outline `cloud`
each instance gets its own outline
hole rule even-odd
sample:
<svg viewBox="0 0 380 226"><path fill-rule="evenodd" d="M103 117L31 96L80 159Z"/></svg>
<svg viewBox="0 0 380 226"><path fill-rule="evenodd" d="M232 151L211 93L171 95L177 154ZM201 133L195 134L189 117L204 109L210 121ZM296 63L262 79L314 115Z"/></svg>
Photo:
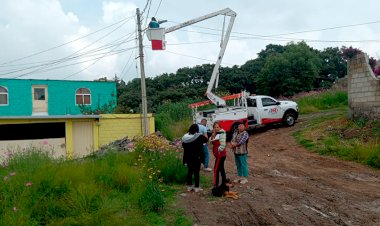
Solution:
<svg viewBox="0 0 380 226"><path fill-rule="evenodd" d="M135 4L128 2L127 3L123 2L115 2L109 1L111 2L103 2L103 14L102 18L104 23L112 23L127 17L132 16L135 14L136 6Z"/></svg>

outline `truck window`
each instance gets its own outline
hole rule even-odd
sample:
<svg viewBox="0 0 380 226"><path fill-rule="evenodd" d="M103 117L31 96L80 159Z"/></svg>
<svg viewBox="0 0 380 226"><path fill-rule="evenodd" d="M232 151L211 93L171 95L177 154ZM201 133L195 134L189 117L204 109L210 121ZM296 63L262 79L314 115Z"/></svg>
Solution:
<svg viewBox="0 0 380 226"><path fill-rule="evenodd" d="M247 106L250 107L257 107L256 99L252 99L248 98L247 101Z"/></svg>
<svg viewBox="0 0 380 226"><path fill-rule="evenodd" d="M260 99L262 100L263 107L267 106L271 106L276 105L276 101L272 100L274 99L268 98L264 98Z"/></svg>

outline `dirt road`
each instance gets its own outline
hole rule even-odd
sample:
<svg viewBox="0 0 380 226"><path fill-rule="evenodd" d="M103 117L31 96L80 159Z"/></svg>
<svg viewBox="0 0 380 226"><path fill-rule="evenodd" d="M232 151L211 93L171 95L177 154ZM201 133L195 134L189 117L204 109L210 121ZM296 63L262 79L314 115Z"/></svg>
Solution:
<svg viewBox="0 0 380 226"><path fill-rule="evenodd" d="M250 174L248 183L244 185L236 184L231 190L240 192L240 199L234 200L223 198L215 198L211 196L210 188L205 189L204 193L182 193L179 205L185 209L188 216L192 218L197 225L347 225L380 225L380 171L362 165L312 153L297 144L291 134L306 124L308 120L302 119L292 128L274 127L259 130L250 136L249 149L249 166ZM233 156L231 153L227 158L226 164L227 176L233 180L236 176L236 171L233 160ZM200 172L208 177L212 177L212 173Z"/></svg>

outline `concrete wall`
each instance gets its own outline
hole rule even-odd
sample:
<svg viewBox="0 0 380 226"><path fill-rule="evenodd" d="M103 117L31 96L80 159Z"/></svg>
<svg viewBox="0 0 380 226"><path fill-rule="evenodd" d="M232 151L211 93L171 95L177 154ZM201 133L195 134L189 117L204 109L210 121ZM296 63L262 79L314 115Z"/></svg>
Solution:
<svg viewBox="0 0 380 226"><path fill-rule="evenodd" d="M143 135L142 119L140 114L102 114L99 123L99 147L110 143L116 140L121 139L127 136L130 138L132 138L137 135ZM150 125L149 130L151 134L155 132L154 122L154 118L152 114L148 114L148 118Z"/></svg>
<svg viewBox="0 0 380 226"><path fill-rule="evenodd" d="M357 55L348 61L348 90L349 112L349 117L352 119L363 117L370 119L380 119L380 79L375 76L373 72L368 63L368 56L364 53L362 53Z"/></svg>
<svg viewBox="0 0 380 226"><path fill-rule="evenodd" d="M28 140L24 140L0 141L0 165L7 157L8 151L15 152L21 152L35 148L43 150L52 153L54 157L61 157L70 159L90 154L97 150L102 146L110 143L116 140L126 137L133 138L134 136L143 134L142 121L141 114L103 114L99 120L91 118L85 119L73 119L69 118L65 119L56 118L36 119L29 118L27 119L12 119L0 118L0 124L15 124L36 123L65 122L65 138L52 138ZM86 134L94 137L91 140L92 144L87 142L87 146L81 150L77 150L75 142L79 139L79 142L83 142L83 138ZM155 133L154 118L152 114L148 114L148 119L150 123L150 133ZM76 131L76 124L86 123L93 126L87 126L84 130L80 130L79 134L74 132Z"/></svg>
<svg viewBox="0 0 380 226"><path fill-rule="evenodd" d="M84 81L74 81L52 80L13 79L0 79L0 86L6 87L8 91L8 105L4 106L0 106L0 116L32 116L32 85L46 85L48 89L48 115L63 115L70 114L72 115L81 114L79 107L75 102L75 97L77 89L82 88L88 88L91 93L91 106L93 109L113 101L116 107L116 82Z"/></svg>

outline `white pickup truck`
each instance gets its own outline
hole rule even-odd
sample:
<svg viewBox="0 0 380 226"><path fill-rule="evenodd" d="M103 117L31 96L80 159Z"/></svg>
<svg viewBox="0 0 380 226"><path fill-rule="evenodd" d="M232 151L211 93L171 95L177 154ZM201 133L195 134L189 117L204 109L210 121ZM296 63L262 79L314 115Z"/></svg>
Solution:
<svg viewBox="0 0 380 226"><path fill-rule="evenodd" d="M214 122L219 122L220 126L227 132L231 133L235 131L239 122L243 122L249 129L256 126L277 123L282 123L288 126L293 126L298 117L298 106L296 102L292 101L279 101L269 96L260 95L248 96L241 94L236 106L229 106L202 111L194 110L194 106L203 106L199 105L193 104L193 120L199 123L204 117L208 122L207 126L209 130L212 130L212 126Z"/></svg>

